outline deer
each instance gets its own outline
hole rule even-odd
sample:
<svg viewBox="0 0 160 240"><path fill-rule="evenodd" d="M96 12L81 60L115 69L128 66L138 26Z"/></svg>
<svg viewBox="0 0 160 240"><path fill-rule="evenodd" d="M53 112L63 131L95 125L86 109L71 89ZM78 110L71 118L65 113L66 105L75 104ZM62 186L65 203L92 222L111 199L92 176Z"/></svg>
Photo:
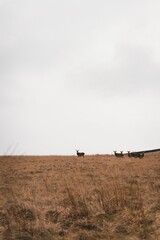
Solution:
<svg viewBox="0 0 160 240"><path fill-rule="evenodd" d="M132 157L132 153L130 151L126 151L128 152L128 157Z"/></svg>
<svg viewBox="0 0 160 240"><path fill-rule="evenodd" d="M144 156L144 152L134 152L132 153L131 153L133 157L138 158L143 158Z"/></svg>
<svg viewBox="0 0 160 240"><path fill-rule="evenodd" d="M83 152L79 152L79 150L76 150L78 158L79 157L84 157L85 155L85 153Z"/></svg>
<svg viewBox="0 0 160 240"><path fill-rule="evenodd" d="M132 152L128 151L128 157L141 158L145 157L144 156L144 152Z"/></svg>
<svg viewBox="0 0 160 240"><path fill-rule="evenodd" d="M124 155L122 150L120 153L117 153L115 150L114 152L115 156L118 157L123 157Z"/></svg>
<svg viewBox="0 0 160 240"><path fill-rule="evenodd" d="M141 157L139 158L143 158L144 156L144 152L139 153L141 154Z"/></svg>

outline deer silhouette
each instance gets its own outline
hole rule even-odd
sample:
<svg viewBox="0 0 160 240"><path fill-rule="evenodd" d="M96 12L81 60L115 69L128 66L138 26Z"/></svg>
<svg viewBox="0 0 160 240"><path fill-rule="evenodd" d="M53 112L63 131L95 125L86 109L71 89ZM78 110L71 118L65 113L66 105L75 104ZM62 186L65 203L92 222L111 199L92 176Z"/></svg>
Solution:
<svg viewBox="0 0 160 240"><path fill-rule="evenodd" d="M115 150L114 152L115 156L118 157L123 157L124 155L122 150L120 153L117 153Z"/></svg>
<svg viewBox="0 0 160 240"><path fill-rule="evenodd" d="M79 157L84 157L85 155L85 153L83 152L79 152L79 150L76 150L78 158Z"/></svg>

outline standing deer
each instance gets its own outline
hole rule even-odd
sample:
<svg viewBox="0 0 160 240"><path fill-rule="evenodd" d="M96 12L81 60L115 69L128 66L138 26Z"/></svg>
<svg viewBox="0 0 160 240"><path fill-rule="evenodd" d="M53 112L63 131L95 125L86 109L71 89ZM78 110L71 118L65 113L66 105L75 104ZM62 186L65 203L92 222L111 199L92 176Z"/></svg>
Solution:
<svg viewBox="0 0 160 240"><path fill-rule="evenodd" d="M76 150L78 158L79 157L84 157L85 155L85 153L83 152L79 152L79 150Z"/></svg>
<svg viewBox="0 0 160 240"><path fill-rule="evenodd" d="M132 154L129 150L128 153L128 157L132 157Z"/></svg>
<svg viewBox="0 0 160 240"><path fill-rule="evenodd" d="M128 157L141 158L145 157L144 156L144 152L132 152L128 151Z"/></svg>
<svg viewBox="0 0 160 240"><path fill-rule="evenodd" d="M138 158L143 158L144 156L144 152L134 152L132 153L131 153L133 157Z"/></svg>
<svg viewBox="0 0 160 240"><path fill-rule="evenodd" d="M120 153L117 153L115 150L114 152L115 156L118 157L123 157L124 155L122 150Z"/></svg>

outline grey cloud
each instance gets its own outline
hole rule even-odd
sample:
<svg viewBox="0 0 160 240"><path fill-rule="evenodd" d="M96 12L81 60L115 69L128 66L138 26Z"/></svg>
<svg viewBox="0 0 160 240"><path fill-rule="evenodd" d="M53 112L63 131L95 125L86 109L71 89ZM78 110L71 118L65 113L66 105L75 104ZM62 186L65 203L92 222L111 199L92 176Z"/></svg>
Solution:
<svg viewBox="0 0 160 240"><path fill-rule="evenodd" d="M137 147L160 147L155 145L159 143L159 122L160 114L156 107L159 103L160 51L159 45L160 39L159 25L160 19L159 10L160 4L158 0L141 1L115 0L111 1L101 0L83 0L79 1L71 0L45 0L0 0L0 115L1 119L0 132L0 141L4 143L0 147L0 153L4 153L11 143L20 142L20 146L30 154L34 153L41 154L72 154L76 147L93 153L111 151L115 148L123 148L131 146ZM141 131L141 135L136 134Z"/></svg>
<svg viewBox="0 0 160 240"><path fill-rule="evenodd" d="M149 51L143 47L137 46L118 46L114 57L109 65L104 62L103 66L99 66L99 68L95 68L91 66L87 69L77 69L80 70L76 72L72 75L71 73L68 77L68 80L71 86L82 88L87 91L87 90L98 92L101 94L113 95L118 93L119 95L128 94L134 94L137 92L148 90L159 93L160 89L160 66L153 61L153 57Z"/></svg>
<svg viewBox="0 0 160 240"><path fill-rule="evenodd" d="M0 51L0 60L2 71L3 72L11 71L14 75L14 72L26 72L32 74L43 69L58 68L63 71L64 67L69 65L72 66L76 61L78 65L83 59L90 55L89 61L96 62L97 58L104 57L102 54L108 54L108 48L118 43L116 41L122 41L123 36L122 35L124 30L127 31L132 27L132 22L130 16L135 16L135 22L137 23L140 18L139 14L134 11L137 5L126 1L122 1L121 2L115 0L110 3L106 1L100 1L99 5L96 1L87 1L83 2L67 1L52 1L48 0L44 2L35 0L23 1L25 0L18 0L16 1L8 1L5 5L4 1L0 9L1 22L0 27L2 38L0 42L1 46ZM139 10L143 10L143 7L146 7L145 0L138 4ZM99 51L97 55L94 54L95 51ZM145 14L144 21L147 19ZM105 51L105 49L108 44L108 47ZM129 19L129 22L125 21ZM91 74L93 72L91 68Z"/></svg>

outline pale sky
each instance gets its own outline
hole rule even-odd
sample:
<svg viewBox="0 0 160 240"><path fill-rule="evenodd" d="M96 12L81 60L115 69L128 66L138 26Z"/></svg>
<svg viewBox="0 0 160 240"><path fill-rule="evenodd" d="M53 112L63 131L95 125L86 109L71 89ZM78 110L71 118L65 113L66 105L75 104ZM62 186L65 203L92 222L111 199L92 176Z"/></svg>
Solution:
<svg viewBox="0 0 160 240"><path fill-rule="evenodd" d="M79 149L87 154L98 154L113 153L113 150L133 151L160 148L160 25L160 0L84 0L0 0L0 155L4 154L69 155L75 154L75 149Z"/></svg>

